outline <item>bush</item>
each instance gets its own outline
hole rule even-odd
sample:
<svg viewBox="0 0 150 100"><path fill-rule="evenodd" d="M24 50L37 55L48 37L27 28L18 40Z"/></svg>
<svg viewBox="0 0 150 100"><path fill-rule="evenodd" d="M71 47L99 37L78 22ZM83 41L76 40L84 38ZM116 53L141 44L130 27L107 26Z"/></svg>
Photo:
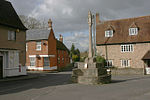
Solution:
<svg viewBox="0 0 150 100"><path fill-rule="evenodd" d="M72 58L74 62L76 62L80 61L80 56L76 55L72 55Z"/></svg>
<svg viewBox="0 0 150 100"><path fill-rule="evenodd" d="M73 63L69 64L66 65L66 66L58 68L58 70L59 72L64 71L71 71L73 68Z"/></svg>
<svg viewBox="0 0 150 100"><path fill-rule="evenodd" d="M80 62L84 62L86 58L87 57L81 57L80 60Z"/></svg>
<svg viewBox="0 0 150 100"><path fill-rule="evenodd" d="M104 57L98 56L96 58L96 62L99 63L104 63L102 64L106 65L106 61Z"/></svg>

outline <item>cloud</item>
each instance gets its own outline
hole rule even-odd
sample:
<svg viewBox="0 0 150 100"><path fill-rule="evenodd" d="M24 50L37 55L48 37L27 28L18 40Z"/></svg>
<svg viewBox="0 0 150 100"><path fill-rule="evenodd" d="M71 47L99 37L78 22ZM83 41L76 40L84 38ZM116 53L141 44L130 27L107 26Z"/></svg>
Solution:
<svg viewBox="0 0 150 100"><path fill-rule="evenodd" d="M87 33L85 32L81 32L77 33L73 33L72 35L65 37L64 38L65 44L69 47L67 48L71 48L72 42L74 44L77 49L78 47L81 51L85 51L88 50L88 45L89 43L88 38L89 40Z"/></svg>
<svg viewBox="0 0 150 100"><path fill-rule="evenodd" d="M67 36L65 40L67 41L67 45L71 45L69 43L73 42L74 44L75 42L78 47L82 47L79 49L83 49L87 48L87 44L88 42L87 37L85 40L85 35L88 37L88 34L83 34L82 33L83 31L87 31L88 29L87 17L89 8L95 15L96 11L100 13L100 20L104 21L105 20L119 19L133 17L148 15L150 15L149 8L150 0L26 0L28 1L22 0L10 0L14 6L14 7L18 13L18 14L22 14L35 17L39 19L46 20L50 19L51 17L53 21L53 25L55 33L72 33L74 37L70 37L70 35Z"/></svg>
<svg viewBox="0 0 150 100"><path fill-rule="evenodd" d="M104 20L122 18L133 17L138 16L149 15L149 5L150 1L148 0L29 0L25 2L23 1L25 0L10 0L13 4L19 14L23 14L35 17L40 19L44 19L47 20L50 18L54 19L53 20L54 26L57 32L72 32L76 31L80 32L81 31L88 30L87 19L87 14L89 9L91 9L93 13L98 12L100 13L101 20Z"/></svg>

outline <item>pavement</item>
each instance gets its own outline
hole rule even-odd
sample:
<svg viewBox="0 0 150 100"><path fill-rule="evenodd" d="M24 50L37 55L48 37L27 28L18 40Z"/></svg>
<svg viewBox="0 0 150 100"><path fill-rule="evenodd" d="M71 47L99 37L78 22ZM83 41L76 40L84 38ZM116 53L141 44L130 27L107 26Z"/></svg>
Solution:
<svg viewBox="0 0 150 100"><path fill-rule="evenodd" d="M0 82L7 82L12 81L25 80L30 79L39 78L39 76L41 75L37 74L28 73L27 75L23 75L19 76L9 77L1 79L0 78Z"/></svg>
<svg viewBox="0 0 150 100"><path fill-rule="evenodd" d="M50 100L150 100L150 76L137 75L131 76L113 76L112 78L112 82L111 84L97 85L89 85L75 84L70 82L71 72L61 72L57 73L36 73L40 77L28 80L21 80L5 82L0 83L0 100Z"/></svg>
<svg viewBox="0 0 150 100"><path fill-rule="evenodd" d="M42 76L43 73L58 73L58 71L50 71L52 72L48 71L28 71L27 75L16 76L3 78L4 79L0 79L0 82L4 82L13 81L25 80L39 78L41 76Z"/></svg>

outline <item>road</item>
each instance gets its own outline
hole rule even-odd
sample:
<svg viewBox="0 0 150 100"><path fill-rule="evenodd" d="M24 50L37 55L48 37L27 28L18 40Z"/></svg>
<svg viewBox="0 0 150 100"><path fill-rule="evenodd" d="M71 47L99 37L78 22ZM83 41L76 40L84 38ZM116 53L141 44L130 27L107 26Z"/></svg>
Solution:
<svg viewBox="0 0 150 100"><path fill-rule="evenodd" d="M71 72L62 72L60 73L40 73L40 77L36 79L25 80L6 82L1 82L0 85L0 100L150 100L150 76L113 76L112 78L112 82L111 84L99 85L88 85L74 84L70 82L70 80Z"/></svg>

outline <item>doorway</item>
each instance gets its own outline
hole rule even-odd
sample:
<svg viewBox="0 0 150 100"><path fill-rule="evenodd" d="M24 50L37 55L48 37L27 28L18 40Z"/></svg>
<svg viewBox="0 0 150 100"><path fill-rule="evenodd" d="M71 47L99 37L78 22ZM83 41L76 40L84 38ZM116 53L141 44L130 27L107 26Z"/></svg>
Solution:
<svg viewBox="0 0 150 100"><path fill-rule="evenodd" d="M0 78L3 78L3 56L0 56Z"/></svg>
<svg viewBox="0 0 150 100"><path fill-rule="evenodd" d="M150 60L145 60L145 68L146 74L150 74Z"/></svg>
<svg viewBox="0 0 150 100"><path fill-rule="evenodd" d="M150 68L150 60L147 60L147 67Z"/></svg>

